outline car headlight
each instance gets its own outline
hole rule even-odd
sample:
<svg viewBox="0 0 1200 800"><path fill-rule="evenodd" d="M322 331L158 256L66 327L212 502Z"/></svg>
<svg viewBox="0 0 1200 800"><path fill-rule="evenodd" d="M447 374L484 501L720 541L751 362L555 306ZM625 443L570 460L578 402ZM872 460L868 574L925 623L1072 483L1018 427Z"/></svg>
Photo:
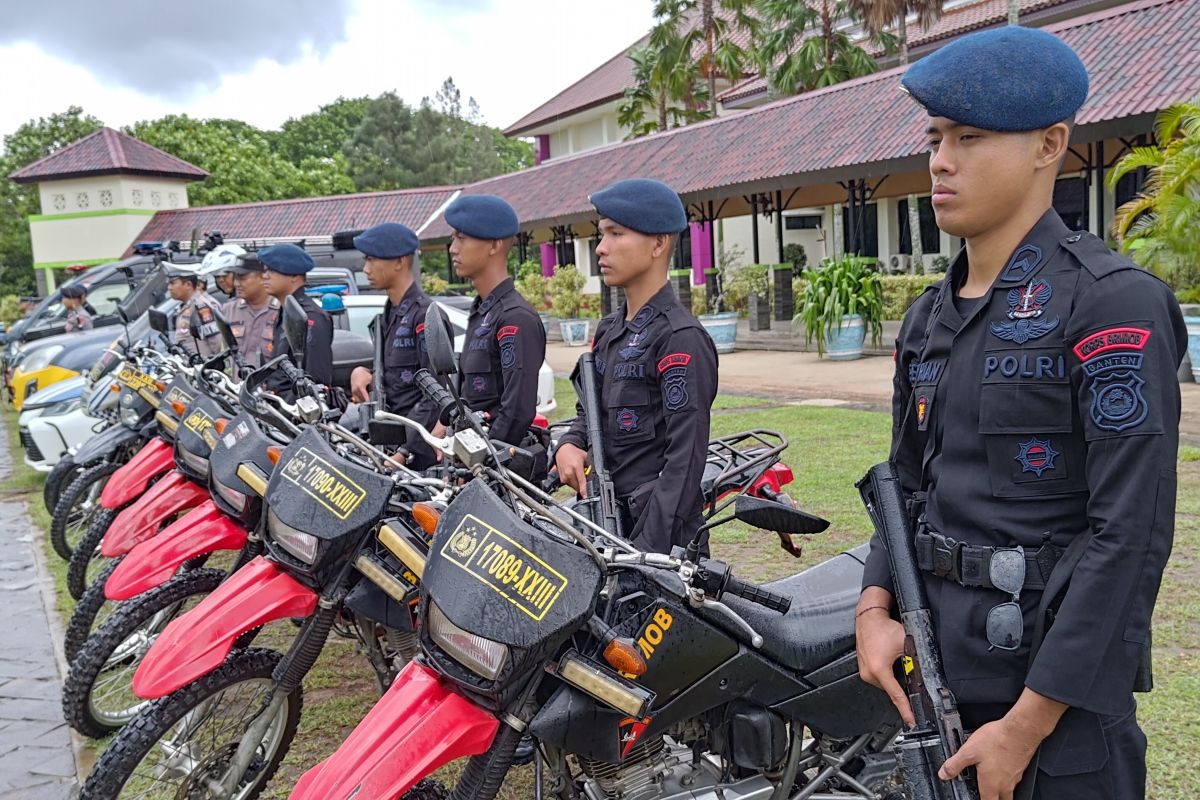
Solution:
<svg viewBox="0 0 1200 800"><path fill-rule="evenodd" d="M227 486L214 479L211 486L217 495L239 514L244 512L248 503L248 497L246 494Z"/></svg>
<svg viewBox="0 0 1200 800"><path fill-rule="evenodd" d="M75 399L61 401L48 406L41 410L41 416L55 416L70 413L78 409L82 406L82 402L81 398L73 398Z"/></svg>
<svg viewBox="0 0 1200 800"><path fill-rule="evenodd" d="M316 537L285 524L280 521L273 511L268 510L268 524L267 529L271 539L281 546L287 552L303 562L310 565L315 563L320 542Z"/></svg>
<svg viewBox="0 0 1200 800"><path fill-rule="evenodd" d="M476 635L462 629L452 623L434 602L430 602L428 611L429 631L430 638L443 650L458 662L483 678L496 681L506 663L510 652L507 646Z"/></svg>
<svg viewBox="0 0 1200 800"><path fill-rule="evenodd" d="M44 369L49 366L52 360L64 350L64 345L51 345L51 346L43 348L32 354L22 362L21 367L23 372L30 373Z"/></svg>

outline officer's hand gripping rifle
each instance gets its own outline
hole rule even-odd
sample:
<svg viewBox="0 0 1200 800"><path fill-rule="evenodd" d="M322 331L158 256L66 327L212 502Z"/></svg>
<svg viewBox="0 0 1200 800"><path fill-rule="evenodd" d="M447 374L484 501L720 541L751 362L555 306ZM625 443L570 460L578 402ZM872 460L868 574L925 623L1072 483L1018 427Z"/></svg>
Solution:
<svg viewBox="0 0 1200 800"><path fill-rule="evenodd" d="M603 446L603 430L599 389L597 380L593 353L585 352L580 358L578 365L579 382L577 389L583 407L586 420L588 441L592 464L588 482L589 509L592 522L615 536L624 538L620 513L617 503L614 484L606 464Z"/></svg>
<svg viewBox="0 0 1200 800"><path fill-rule="evenodd" d="M888 554L896 599L906 634L902 681L916 720L916 727L903 732L893 747L910 800L980 800L973 776L966 771L951 781L942 781L937 774L943 763L957 752L966 738L957 704L945 677L924 585L918 569L914 540L897 472L892 462L884 462L871 468L857 486L876 531Z"/></svg>

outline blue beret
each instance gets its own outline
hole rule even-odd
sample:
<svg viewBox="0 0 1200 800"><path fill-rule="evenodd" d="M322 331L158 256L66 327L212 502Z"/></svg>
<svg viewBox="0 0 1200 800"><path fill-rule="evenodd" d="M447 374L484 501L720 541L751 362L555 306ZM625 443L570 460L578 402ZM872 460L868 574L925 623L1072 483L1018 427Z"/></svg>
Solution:
<svg viewBox="0 0 1200 800"><path fill-rule="evenodd" d="M459 197L446 208L444 215L446 222L456 231L478 239L491 240L504 239L516 235L519 229L519 223L515 210L502 198L492 195L465 195Z"/></svg>
<svg viewBox="0 0 1200 800"><path fill-rule="evenodd" d="M1016 26L1007 27L971 34L943 47L910 67L901 79L902 87L933 116L945 117L958 123L986 130L1008 132L1030 131L1045 128L1070 118L1083 104L1087 97L1089 81L1085 66L1071 47L1060 39L1044 31Z"/></svg>
<svg viewBox="0 0 1200 800"><path fill-rule="evenodd" d="M258 252L258 257L264 267L280 274L297 276L305 274L314 268L315 264L311 256L301 248L296 245L288 243L283 243L270 246Z"/></svg>
<svg viewBox="0 0 1200 800"><path fill-rule="evenodd" d="M627 179L615 183L591 195L589 199L601 217L612 220L622 226L648 235L669 234L678 234L687 227L687 216L683 205L677 193L664 183L649 179Z"/></svg>
<svg viewBox="0 0 1200 800"><path fill-rule="evenodd" d="M397 259L411 254L417 250L419 243L417 235L410 228L398 223L381 223L365 230L353 238L353 245L366 256L382 259Z"/></svg>

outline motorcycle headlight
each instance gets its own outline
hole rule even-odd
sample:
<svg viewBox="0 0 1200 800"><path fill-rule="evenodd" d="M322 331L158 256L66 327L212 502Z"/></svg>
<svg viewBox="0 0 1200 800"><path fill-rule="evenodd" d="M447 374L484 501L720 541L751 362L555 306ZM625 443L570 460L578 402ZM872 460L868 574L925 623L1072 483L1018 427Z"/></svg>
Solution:
<svg viewBox="0 0 1200 800"><path fill-rule="evenodd" d="M135 407L128 405L122 405L119 415L121 423L131 428L138 426L141 418L140 410Z"/></svg>
<svg viewBox="0 0 1200 800"><path fill-rule="evenodd" d="M284 550L304 563L311 565L315 563L320 542L316 537L285 524L280 521L273 511L268 510L268 522L267 529L271 539L281 546Z"/></svg>
<svg viewBox="0 0 1200 800"><path fill-rule="evenodd" d="M188 451L183 447L177 445L175 449L176 455L185 464L197 475L202 475L208 472L209 462L206 457L199 456Z"/></svg>
<svg viewBox="0 0 1200 800"><path fill-rule="evenodd" d="M507 646L476 635L462 629L452 623L432 600L428 609L429 632L430 638L443 650L458 662L483 678L496 681L510 654Z"/></svg>
<svg viewBox="0 0 1200 800"><path fill-rule="evenodd" d="M223 484L213 479L212 486L217 495L239 514L245 511L248 501L248 496L245 494Z"/></svg>
<svg viewBox="0 0 1200 800"><path fill-rule="evenodd" d="M22 372L29 373L44 369L49 366L52 360L64 350L64 345L54 345L40 349L31 355L21 363Z"/></svg>

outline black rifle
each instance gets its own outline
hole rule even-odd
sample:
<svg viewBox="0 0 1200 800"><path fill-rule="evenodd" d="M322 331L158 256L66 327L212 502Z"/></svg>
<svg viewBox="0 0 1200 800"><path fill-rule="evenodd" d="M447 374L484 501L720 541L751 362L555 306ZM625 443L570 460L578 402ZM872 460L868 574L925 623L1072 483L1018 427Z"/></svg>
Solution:
<svg viewBox="0 0 1200 800"><path fill-rule="evenodd" d="M888 554L896 599L906 634L902 681L916 720L915 728L902 732L894 748L910 800L979 800L972 772L965 771L952 781L942 781L937 774L943 763L957 752L966 738L956 701L947 684L923 581L918 568L913 535L897 471L893 463L885 462L871 468L857 486L877 534Z"/></svg>
<svg viewBox="0 0 1200 800"><path fill-rule="evenodd" d="M578 377L577 391L584 410L592 467L587 483L588 498L585 502L592 522L615 536L624 538L619 508L617 502L613 480L605 462L600 396L594 362L594 354L586 351L579 359L577 371Z"/></svg>

